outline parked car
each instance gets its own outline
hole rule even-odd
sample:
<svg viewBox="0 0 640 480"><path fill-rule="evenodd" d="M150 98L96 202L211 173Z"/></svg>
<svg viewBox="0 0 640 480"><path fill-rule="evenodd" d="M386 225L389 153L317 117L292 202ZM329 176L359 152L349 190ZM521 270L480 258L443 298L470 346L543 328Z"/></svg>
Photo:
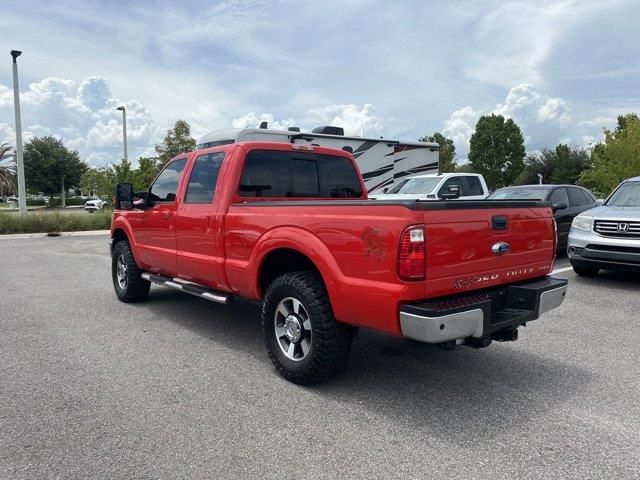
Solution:
<svg viewBox="0 0 640 480"><path fill-rule="evenodd" d="M566 252L569 233L573 219L582 212L597 206L597 199L588 189L572 185L546 185L530 185L506 187L493 192L487 199L529 199L537 199L550 202L556 222L557 230L557 245L559 254Z"/></svg>
<svg viewBox="0 0 640 480"><path fill-rule="evenodd" d="M226 144L179 155L167 164L147 191L134 194L131 183L117 184L111 231L112 280L117 298L125 303L145 300L152 282L219 303L228 303L234 297L262 301L262 331L268 354L280 375L293 382L303 384L321 382L336 373L345 364L356 327L364 327L452 348L460 344L482 349L494 341L516 341L519 327L563 303L567 280L550 277L556 245L549 205L538 201L510 202L472 201L465 202L369 201L353 155L341 149L285 143L255 141Z"/></svg>
<svg viewBox="0 0 640 480"><path fill-rule="evenodd" d="M89 201L85 202L84 210L89 212L92 213L96 211L102 210L106 202L98 198L97 199L87 200Z"/></svg>
<svg viewBox="0 0 640 480"><path fill-rule="evenodd" d="M489 193L486 183L482 175L478 174L452 173L443 174L428 174L416 175L399 180L389 188L370 194L368 198L384 200L438 200L444 198L453 186L457 186L459 190L459 200L477 200L484 199Z"/></svg>
<svg viewBox="0 0 640 480"><path fill-rule="evenodd" d="M640 176L623 181L601 206L578 215L573 221L569 236L568 249L568 255L574 270L578 275L587 276L596 275L600 269L640 271Z"/></svg>

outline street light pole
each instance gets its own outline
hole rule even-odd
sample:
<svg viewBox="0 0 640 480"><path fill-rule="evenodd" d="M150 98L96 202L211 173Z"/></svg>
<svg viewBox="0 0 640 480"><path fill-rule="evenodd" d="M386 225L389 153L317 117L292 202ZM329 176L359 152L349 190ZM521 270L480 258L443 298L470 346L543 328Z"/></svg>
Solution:
<svg viewBox="0 0 640 480"><path fill-rule="evenodd" d="M21 55L22 51L12 50L10 53L13 59L13 76L14 96L15 118L16 144L17 180L18 178L18 200L20 215L25 216L27 212L26 203L26 192L24 172L24 166L21 121L18 79L17 58Z"/></svg>
<svg viewBox="0 0 640 480"><path fill-rule="evenodd" d="M123 117L123 134L124 154L124 161L128 161L127 141L126 120L126 110L125 106L121 106L116 108L118 109L116 110L122 111Z"/></svg>

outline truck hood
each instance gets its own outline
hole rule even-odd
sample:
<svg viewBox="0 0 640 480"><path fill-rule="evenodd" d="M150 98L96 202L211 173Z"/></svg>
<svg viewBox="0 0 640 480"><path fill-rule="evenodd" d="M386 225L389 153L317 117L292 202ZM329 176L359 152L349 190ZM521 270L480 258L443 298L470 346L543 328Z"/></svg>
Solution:
<svg viewBox="0 0 640 480"><path fill-rule="evenodd" d="M592 216L597 219L625 220L630 221L640 221L640 207L635 206L629 207L607 206L603 205L583 212L584 215Z"/></svg>

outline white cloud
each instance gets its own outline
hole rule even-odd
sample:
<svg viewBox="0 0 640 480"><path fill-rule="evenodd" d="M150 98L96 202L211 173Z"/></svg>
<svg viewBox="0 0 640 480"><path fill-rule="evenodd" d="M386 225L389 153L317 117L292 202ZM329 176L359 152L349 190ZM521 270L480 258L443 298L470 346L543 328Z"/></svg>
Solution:
<svg viewBox="0 0 640 480"><path fill-rule="evenodd" d="M145 107L133 99L125 102L114 97L107 81L101 77L93 76L85 79L78 84L72 80L53 77L29 84L28 90L21 92L21 105L24 142L35 136L51 135L62 139L69 148L77 149L83 159L94 165L101 165L119 160L122 156L122 127L121 112L115 110L116 106L125 105L127 110L127 134L130 159L134 160L141 154L148 154L152 145L161 139L161 132ZM0 85L0 116L7 119L13 116L13 91L4 85ZM0 127L0 140L15 145L15 133L8 123L2 123Z"/></svg>
<svg viewBox="0 0 640 480"><path fill-rule="evenodd" d="M320 108L310 110L307 114L307 122L314 122L315 126L324 125L330 125L344 128L345 134L349 136L360 135L364 132L364 136L371 137L382 136L389 121L376 113L375 108L372 104L366 103L362 107L352 104L334 105L330 105Z"/></svg>
<svg viewBox="0 0 640 480"><path fill-rule="evenodd" d="M535 151L547 147L553 147L559 143L575 143L581 146L585 146L602 138L602 127L615 122L615 118L601 115L591 118L575 121L569 102L562 98L552 97L541 92L532 84L519 84L509 90L503 102L496 105L492 112L514 120L521 128L528 151ZM453 112L442 128L443 133L454 140L458 156L462 160L467 158L469 147L469 142L481 113L469 105Z"/></svg>
<svg viewBox="0 0 640 480"><path fill-rule="evenodd" d="M288 127L295 126L295 122L292 118L277 120L274 119L274 115L269 113L264 113L258 116L253 112L251 112L232 120L232 128L254 128L259 126L264 121L268 122L268 128L273 129L286 130Z"/></svg>
<svg viewBox="0 0 640 480"><path fill-rule="evenodd" d="M560 98L549 98L545 104L538 109L538 120L543 122L547 121L552 122L556 122L561 125L566 126L570 123L572 119L567 102Z"/></svg>
<svg viewBox="0 0 640 480"><path fill-rule="evenodd" d="M474 19L468 56L464 60L465 70L471 79L505 87L525 82L541 83L543 79L541 71L551 52L569 31L578 27L590 18L594 18L623 2L612 0L608 2L580 2L571 0L530 2L508 0L488 5L479 5L478 18Z"/></svg>
<svg viewBox="0 0 640 480"><path fill-rule="evenodd" d="M376 113L374 105L368 104L360 106L352 104L344 105L328 105L323 107L310 109L304 114L299 122L292 118L287 118L276 120L274 115L270 113L263 113L258 115L253 111L232 120L232 127L239 128L257 127L262 122L267 120L270 129L286 129L292 126L298 126L304 131L309 131L318 126L325 125L330 125L344 128L346 136L360 136L364 132L365 136L374 137L381 136L386 133L384 129L388 126L389 121Z"/></svg>
<svg viewBox="0 0 640 480"><path fill-rule="evenodd" d="M469 146L469 141L472 134L474 132L476 123L482 112L476 111L470 106L466 106L453 112L450 117L445 123L443 129L443 134L448 137L453 139L456 149L458 158L463 159L467 157Z"/></svg>

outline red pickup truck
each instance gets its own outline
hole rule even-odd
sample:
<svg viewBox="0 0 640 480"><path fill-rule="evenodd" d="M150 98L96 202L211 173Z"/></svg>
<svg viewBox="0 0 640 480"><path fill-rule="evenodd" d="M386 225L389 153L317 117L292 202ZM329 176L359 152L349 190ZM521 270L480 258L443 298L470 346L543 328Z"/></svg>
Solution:
<svg viewBox="0 0 640 480"><path fill-rule="evenodd" d="M546 201L448 201L459 194L454 185L439 202L368 200L362 179L351 153L337 149L271 142L241 142L189 152L171 160L146 192L134 193L131 184L117 184L111 233L112 275L116 296L125 303L146 299L152 282L225 304L235 296L262 301L262 327L266 349L280 375L300 385L320 382L335 374L345 364L356 328L365 327L451 348L458 344L481 348L494 341L515 341L518 327L563 303L567 281L549 277L556 248L553 215Z"/></svg>

